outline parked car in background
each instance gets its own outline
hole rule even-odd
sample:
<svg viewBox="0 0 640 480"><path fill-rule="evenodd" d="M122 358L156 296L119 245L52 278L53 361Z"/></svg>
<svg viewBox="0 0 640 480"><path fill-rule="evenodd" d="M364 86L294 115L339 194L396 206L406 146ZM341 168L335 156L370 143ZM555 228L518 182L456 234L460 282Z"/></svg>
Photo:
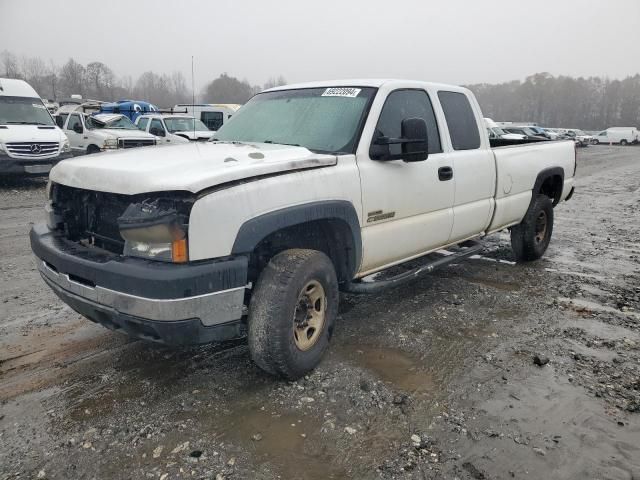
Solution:
<svg viewBox="0 0 640 480"><path fill-rule="evenodd" d="M138 128L159 138L158 144L165 144L186 143L189 141L206 141L210 139L215 135L214 131L209 130L203 122L191 116L174 114L145 114L138 117L135 122Z"/></svg>
<svg viewBox="0 0 640 480"><path fill-rule="evenodd" d="M93 100L72 101L76 99L71 99L71 101L64 100L60 102L60 106L52 116L58 127L63 128L70 113L75 112L86 114L91 114L99 112L102 102Z"/></svg>
<svg viewBox="0 0 640 480"><path fill-rule="evenodd" d="M159 109L154 105L148 102L136 100L120 100L120 101L108 103L104 103L100 105L100 113L108 113L121 114L126 115L133 123L141 115L147 113L155 112Z"/></svg>
<svg viewBox="0 0 640 480"><path fill-rule="evenodd" d="M148 133L142 131L125 116L121 114L100 114L90 115L80 112L73 112L68 114L63 126L64 131L69 139L72 152L76 155L97 153L102 151L156 145L157 141L156 137Z"/></svg>
<svg viewBox="0 0 640 480"><path fill-rule="evenodd" d="M546 136L540 135L529 127L510 126L508 127L503 127L506 132L517 134L525 136L527 140L534 142L539 141L545 141L550 140Z"/></svg>
<svg viewBox="0 0 640 480"><path fill-rule="evenodd" d="M506 132L506 131L490 118L484 118L484 122L490 139L518 140L523 140L527 139L525 135Z"/></svg>
<svg viewBox="0 0 640 480"><path fill-rule="evenodd" d="M179 104L174 107L175 112L181 112L191 115L200 120L206 125L208 129L215 132L241 107L241 105L235 104Z"/></svg>
<svg viewBox="0 0 640 480"><path fill-rule="evenodd" d="M619 144L623 146L630 144L635 144L640 142L640 131L635 127L612 127L596 134L594 137L593 143L598 144L608 144L610 143Z"/></svg>
<svg viewBox="0 0 640 480"><path fill-rule="evenodd" d="M593 143L594 137L585 133L585 132L579 129L566 129L566 134L567 136L576 140L580 143L580 146L587 146Z"/></svg>
<svg viewBox="0 0 640 480"><path fill-rule="evenodd" d="M63 132L58 128L39 95L28 83L22 80L0 78L0 175L40 175L47 174L56 163L63 159L71 156L69 141Z"/></svg>

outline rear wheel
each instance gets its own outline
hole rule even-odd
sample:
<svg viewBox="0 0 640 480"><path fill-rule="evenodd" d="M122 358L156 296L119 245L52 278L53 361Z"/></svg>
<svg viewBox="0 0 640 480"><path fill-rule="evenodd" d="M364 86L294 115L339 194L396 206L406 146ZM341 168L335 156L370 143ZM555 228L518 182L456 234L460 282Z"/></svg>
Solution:
<svg viewBox="0 0 640 480"><path fill-rule="evenodd" d="M291 249L274 256L260 275L250 302L248 339L251 355L256 364L269 373L290 379L296 379L313 369L319 362L327 348L332 334L338 309L338 283L333 263L324 253L313 250Z"/></svg>
<svg viewBox="0 0 640 480"><path fill-rule="evenodd" d="M621 147L622 146L626 146L628 143L626 139L622 139L620 142Z"/></svg>
<svg viewBox="0 0 640 480"><path fill-rule="evenodd" d="M530 207L521 223L511 229L511 242L513 251L517 261L532 261L541 258L545 252L549 244L552 235L553 227L553 205L551 199L545 195L537 195L533 203Z"/></svg>

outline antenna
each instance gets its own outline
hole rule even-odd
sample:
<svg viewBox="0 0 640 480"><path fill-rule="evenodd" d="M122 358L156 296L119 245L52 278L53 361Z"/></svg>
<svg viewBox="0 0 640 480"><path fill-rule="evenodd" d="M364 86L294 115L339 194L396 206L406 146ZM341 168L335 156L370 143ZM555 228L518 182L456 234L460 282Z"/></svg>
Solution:
<svg viewBox="0 0 640 480"><path fill-rule="evenodd" d="M192 54L192 73L192 102L194 110L193 134L194 139L192 140L197 141L196 135L195 116L195 99L194 68L194 57Z"/></svg>

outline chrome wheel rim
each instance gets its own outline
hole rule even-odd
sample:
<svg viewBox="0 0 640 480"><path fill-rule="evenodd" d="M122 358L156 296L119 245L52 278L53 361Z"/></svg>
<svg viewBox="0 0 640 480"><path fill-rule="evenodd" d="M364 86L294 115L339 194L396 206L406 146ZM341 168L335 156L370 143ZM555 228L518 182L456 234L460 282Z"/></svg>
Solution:
<svg viewBox="0 0 640 480"><path fill-rule="evenodd" d="M321 335L325 321L326 307L326 297L324 289L318 281L312 280L307 283L301 290L294 313L293 324L293 334L295 343L297 348L302 351L306 351L313 347L317 342Z"/></svg>

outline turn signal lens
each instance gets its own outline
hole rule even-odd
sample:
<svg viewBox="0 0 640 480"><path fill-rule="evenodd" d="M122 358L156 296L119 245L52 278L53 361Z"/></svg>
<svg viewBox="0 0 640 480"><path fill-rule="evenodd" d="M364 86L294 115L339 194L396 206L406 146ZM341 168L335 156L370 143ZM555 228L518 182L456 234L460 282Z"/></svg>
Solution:
<svg viewBox="0 0 640 480"><path fill-rule="evenodd" d="M174 240L172 243L172 261L175 263L184 263L188 261L187 242L186 237L178 240Z"/></svg>

